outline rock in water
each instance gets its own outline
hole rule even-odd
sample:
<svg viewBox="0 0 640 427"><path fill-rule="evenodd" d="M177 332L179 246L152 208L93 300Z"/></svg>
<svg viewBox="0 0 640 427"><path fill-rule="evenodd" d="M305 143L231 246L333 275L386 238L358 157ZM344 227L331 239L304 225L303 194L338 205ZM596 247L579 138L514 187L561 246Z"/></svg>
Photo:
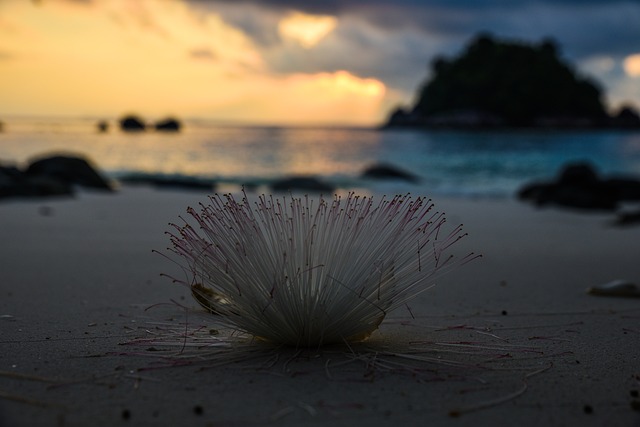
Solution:
<svg viewBox="0 0 640 427"><path fill-rule="evenodd" d="M566 166L561 172L557 180L552 182L542 182L525 185L518 193L519 199L530 200L538 205L545 205L549 204L573 208L593 210L612 210L617 207L618 201L615 193L598 176L594 169L589 164L581 163L574 163Z"/></svg>
<svg viewBox="0 0 640 427"><path fill-rule="evenodd" d="M0 166L0 199L4 198L19 197L35 197L58 196L69 196L73 195L73 189L71 185L54 178L48 177L44 175L37 175L31 176L27 174L15 167Z"/></svg>
<svg viewBox="0 0 640 427"><path fill-rule="evenodd" d="M366 168L362 175L363 178L380 179L391 179L402 180L410 182L415 183L419 181L418 177L408 172L402 170L393 166L384 164L377 164Z"/></svg>
<svg viewBox="0 0 640 427"><path fill-rule="evenodd" d="M128 132L136 132L145 131L146 127L145 123L137 116L130 115L122 118L119 122L121 130Z"/></svg>
<svg viewBox="0 0 640 427"><path fill-rule="evenodd" d="M103 120L101 121L99 121L96 125L96 127L99 133L105 133L107 132L109 128L109 124L107 121Z"/></svg>
<svg viewBox="0 0 640 427"><path fill-rule="evenodd" d="M94 169L86 159L74 156L53 156L40 159L32 162L25 171L25 175L31 180L35 178L42 180L56 181L59 183L70 185L78 185L84 187L109 191L113 191L111 184Z"/></svg>
<svg viewBox="0 0 640 427"><path fill-rule="evenodd" d="M172 118L169 118L159 121L155 124L155 131L172 132L179 132L181 128L181 123L176 119Z"/></svg>
<svg viewBox="0 0 640 427"><path fill-rule="evenodd" d="M294 176L274 181L271 185L272 191L280 192L284 192L298 190L329 194L335 190L335 187L320 180L314 177L300 176Z"/></svg>

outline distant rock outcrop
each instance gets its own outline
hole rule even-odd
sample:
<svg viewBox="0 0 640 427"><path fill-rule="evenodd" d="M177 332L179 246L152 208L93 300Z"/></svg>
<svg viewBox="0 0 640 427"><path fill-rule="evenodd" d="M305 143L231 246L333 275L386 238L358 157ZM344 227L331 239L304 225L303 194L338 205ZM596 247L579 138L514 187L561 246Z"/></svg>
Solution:
<svg viewBox="0 0 640 427"><path fill-rule="evenodd" d="M631 201L640 201L640 180L632 177L615 177L603 179L599 177L595 170L591 165L584 163L574 163L566 166L555 181L547 182L538 182L525 185L517 194L521 200L530 201L539 206L551 205L590 210L613 210L617 208L620 202Z"/></svg>
<svg viewBox="0 0 640 427"><path fill-rule="evenodd" d="M108 181L84 158L76 156L63 156L58 156L46 157L32 162L25 171L26 175L32 177L36 176L47 177L72 185L76 185L89 188L108 191L112 191L112 188Z"/></svg>
<svg viewBox="0 0 640 427"><path fill-rule="evenodd" d="M553 128L640 127L636 112L630 107L612 118L607 114L603 103L601 90L595 82L580 76L568 65L559 58L558 47L554 41L546 40L537 45L497 40L487 35L480 35L473 40L462 54L452 59L438 57L432 63L432 75L419 92L416 104L410 109L398 108L390 116L386 127L469 128L522 127Z"/></svg>
<svg viewBox="0 0 640 427"><path fill-rule="evenodd" d="M103 119L96 124L97 131L101 133L105 133L107 132L109 128L109 123Z"/></svg>
<svg viewBox="0 0 640 427"><path fill-rule="evenodd" d="M161 176L150 174L133 174L131 175L120 178L119 181L125 184L136 185L149 185L161 189L178 189L198 191L213 192L216 187L215 181L187 176Z"/></svg>
<svg viewBox="0 0 640 427"><path fill-rule="evenodd" d="M124 117L119 120L120 129L126 132L140 132L146 130L146 125L142 119L134 115L129 115Z"/></svg>
<svg viewBox="0 0 640 427"><path fill-rule="evenodd" d="M120 129L126 132L141 132L151 128L160 132L179 132L182 127L182 123L175 118L170 117L157 121L155 124L147 126L144 121L144 120L137 116L133 115L129 115L122 117L119 121Z"/></svg>
<svg viewBox="0 0 640 427"><path fill-rule="evenodd" d="M181 128L181 123L177 119L173 118L166 118L155 123L154 127L156 131L171 132L179 132Z"/></svg>
<svg viewBox="0 0 640 427"><path fill-rule="evenodd" d="M0 198L15 197L33 197L73 195L74 187L78 186L110 192L114 190L111 185L86 159L75 156L53 156L39 159L30 163L25 170L21 170L14 166L0 166Z"/></svg>
<svg viewBox="0 0 640 427"><path fill-rule="evenodd" d="M640 114L630 106L624 106L611 118L612 126L620 128L640 128Z"/></svg>
<svg viewBox="0 0 640 427"><path fill-rule="evenodd" d="M375 164L368 167L363 171L362 176L363 178L378 179L382 179L401 180L414 183L419 181L418 177L410 173L393 166L385 164Z"/></svg>
<svg viewBox="0 0 640 427"><path fill-rule="evenodd" d="M323 193L327 194L332 193L336 188L332 185L324 182L314 177L308 176L294 176L274 181L271 185L272 190L278 192L283 192L299 190L312 192Z"/></svg>

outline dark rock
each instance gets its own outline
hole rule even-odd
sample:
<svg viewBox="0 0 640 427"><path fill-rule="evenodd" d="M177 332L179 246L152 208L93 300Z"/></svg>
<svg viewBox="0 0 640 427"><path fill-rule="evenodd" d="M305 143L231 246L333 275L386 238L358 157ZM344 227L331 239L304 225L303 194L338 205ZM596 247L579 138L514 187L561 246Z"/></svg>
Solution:
<svg viewBox="0 0 640 427"><path fill-rule="evenodd" d="M618 226L626 226L635 225L640 223L640 211L625 211L627 212L622 212L617 215L617 217L613 223L613 225Z"/></svg>
<svg viewBox="0 0 640 427"><path fill-rule="evenodd" d="M170 132L176 132L180 131L181 127L181 123L177 119L171 118L166 118L166 119L159 121L155 124L155 128L157 131Z"/></svg>
<svg viewBox="0 0 640 427"><path fill-rule="evenodd" d="M284 192L289 191L300 190L313 192L332 193L335 189L335 187L327 183L321 181L314 177L302 176L296 176L292 177L286 178L274 181L271 185L272 191Z"/></svg>
<svg viewBox="0 0 640 427"><path fill-rule="evenodd" d="M17 167L13 166L0 166L0 185L18 180L23 178L23 174Z"/></svg>
<svg viewBox="0 0 640 427"><path fill-rule="evenodd" d="M73 191L72 186L53 177L41 176L31 176L14 167L0 167L0 198L19 197L67 196L72 195Z"/></svg>
<svg viewBox="0 0 640 427"><path fill-rule="evenodd" d="M108 191L113 190L109 182L104 178L90 165L88 161L80 157L70 156L52 156L33 161L26 169L25 174L31 180L39 180L42 182L58 182L59 184L72 186L77 185L84 187Z"/></svg>
<svg viewBox="0 0 640 427"><path fill-rule="evenodd" d="M617 201L613 195L608 193L602 187L598 188L591 188L554 185L538 202L541 204L549 203L562 206L581 209L600 210L614 210L617 206Z"/></svg>
<svg viewBox="0 0 640 427"><path fill-rule="evenodd" d="M612 125L615 127L628 128L636 128L640 127L640 115L637 110L630 106L623 106L618 112L618 113L611 118Z"/></svg>
<svg viewBox="0 0 640 427"><path fill-rule="evenodd" d="M26 182L26 186L23 186L23 193L19 196L38 197L65 196L74 196L74 189L72 184L66 181L61 180L54 176L40 175L36 175L34 176L28 176Z"/></svg>
<svg viewBox="0 0 640 427"><path fill-rule="evenodd" d="M596 172L592 166L586 163L574 163L566 166L560 173L558 180L558 184L566 186L571 186L587 188L591 188L598 185L599 178Z"/></svg>
<svg viewBox="0 0 640 427"><path fill-rule="evenodd" d="M361 175L363 178L378 179L383 179L402 180L410 182L415 183L419 181L418 177L408 172L402 170L394 166L383 164L378 164L367 167Z"/></svg>
<svg viewBox="0 0 640 427"><path fill-rule="evenodd" d="M518 199L526 201L528 200L537 203L542 196L543 198L543 193L550 184L551 183L536 181L524 185L517 191L516 195Z"/></svg>
<svg viewBox="0 0 640 427"><path fill-rule="evenodd" d="M137 132L144 131L146 128L144 121L138 117L133 115L122 117L119 122L121 130L128 132Z"/></svg>
<svg viewBox="0 0 640 427"><path fill-rule="evenodd" d="M603 184L605 188L615 196L618 201L640 201L640 180L633 178L626 178L620 177L618 178L611 178L603 180L602 184Z"/></svg>
<svg viewBox="0 0 640 427"><path fill-rule="evenodd" d="M0 166L0 198L17 196L24 192L24 185L26 184L26 180L21 171L19 171L16 167L10 166Z"/></svg>
<svg viewBox="0 0 640 427"><path fill-rule="evenodd" d="M103 190L112 191L110 184L85 160L79 157L63 156L53 156L34 161L23 171L13 166L0 166L0 198L17 197L72 196L76 185Z"/></svg>
<svg viewBox="0 0 640 427"><path fill-rule="evenodd" d="M394 110L389 117L388 122L383 127L411 127L416 126L419 119L416 115L412 115L411 112L404 108L400 107Z"/></svg>
<svg viewBox="0 0 640 427"><path fill-rule="evenodd" d="M215 190L216 184L212 181L200 179L193 177L175 176L177 177L164 176L140 175L136 174L120 178L121 183L136 185L149 185L161 189L176 189L200 191L204 191L211 192Z"/></svg>
<svg viewBox="0 0 640 427"><path fill-rule="evenodd" d="M96 125L98 132L103 133L107 132L109 128L109 123L106 121L99 121Z"/></svg>
<svg viewBox="0 0 640 427"><path fill-rule="evenodd" d="M518 197L523 200L528 200L538 205L544 205L548 204L574 208L596 210L614 210L620 201L627 200L633 200L633 197L640 197L640 183L631 179L619 179L601 180L595 170L590 165L583 163L569 164L562 170L557 180L552 182L540 182L528 184L519 190Z"/></svg>

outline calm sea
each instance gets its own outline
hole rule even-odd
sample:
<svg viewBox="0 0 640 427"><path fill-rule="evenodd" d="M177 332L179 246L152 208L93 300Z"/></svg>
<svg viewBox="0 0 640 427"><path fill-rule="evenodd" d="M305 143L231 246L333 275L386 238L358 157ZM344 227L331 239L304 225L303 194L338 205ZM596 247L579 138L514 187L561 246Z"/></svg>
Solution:
<svg viewBox="0 0 640 427"><path fill-rule="evenodd" d="M230 189L244 183L266 185L273 180L292 175L312 175L342 188L378 192L412 192L431 195L508 197L513 195L521 185L531 180L552 178L566 162L589 161L603 174L640 174L640 132L606 131L518 132L406 131L382 131L367 129L330 129L220 126L202 121L187 121L181 133L171 134L150 131L139 134L122 133L113 123L107 133L97 133L95 119L4 119L4 129L0 134L0 163L23 165L30 159L55 152L81 154L92 160L97 167L114 179L133 173L186 176L215 180L220 190ZM383 162L420 176L421 180L418 184L399 182L379 182L360 178L361 172L369 165Z"/></svg>

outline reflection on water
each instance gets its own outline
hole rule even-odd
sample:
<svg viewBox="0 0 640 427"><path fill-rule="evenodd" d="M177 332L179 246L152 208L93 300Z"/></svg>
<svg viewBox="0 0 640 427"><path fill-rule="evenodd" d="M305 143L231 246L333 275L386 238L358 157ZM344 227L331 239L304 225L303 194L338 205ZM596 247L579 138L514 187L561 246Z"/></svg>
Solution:
<svg viewBox="0 0 640 427"><path fill-rule="evenodd" d="M376 162L390 163L424 178L418 189L431 193L494 195L511 195L523 182L554 176L563 164L572 161L590 161L603 173L640 173L640 132L428 132L400 130L383 132L364 129L326 129L257 127L251 128L222 127L202 122L187 122L183 132L176 134L150 132L135 134L122 133L113 126L108 133L97 133L95 120L23 120L5 121L5 131L0 134L0 161L22 163L32 157L53 151L79 153L88 156L103 170L115 177L132 172L190 175L219 179L226 182L263 181L290 175L318 175L344 186L354 184L365 167ZM406 184L407 191L416 191L415 184ZM365 183L370 187L379 183Z"/></svg>

